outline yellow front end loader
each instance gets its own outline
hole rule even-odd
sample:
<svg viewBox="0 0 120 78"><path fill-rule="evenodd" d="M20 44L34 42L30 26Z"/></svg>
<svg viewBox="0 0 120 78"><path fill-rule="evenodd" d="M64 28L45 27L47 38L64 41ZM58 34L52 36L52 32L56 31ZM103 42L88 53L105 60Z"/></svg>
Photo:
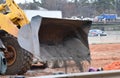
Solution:
<svg viewBox="0 0 120 78"><path fill-rule="evenodd" d="M23 11L19 7L13 0L6 0L6 2L5 3L0 5L0 12L1 10L0 17L0 37L1 43L0 45L4 45L6 47L0 47L0 48L4 54L6 60L7 66L7 70L6 68L5 74L22 74L26 72L30 67L32 63L32 59L33 57L37 58L40 62L46 63L52 60L54 61L59 60L67 61L68 60L73 60L77 63L82 61L86 61L90 62L90 55L88 43L88 32L90 28L92 22L91 21L73 20L62 19L52 18L47 18L39 16L34 16L30 22L28 21L26 16ZM82 67L80 67L80 70L83 71ZM10 10L8 10L6 12L6 8ZM82 66L80 63L78 64L81 66Z"/></svg>
<svg viewBox="0 0 120 78"><path fill-rule="evenodd" d="M1 43L0 45L4 45L6 47L0 47L0 49L4 54L6 61L7 67L6 72L5 69L3 68L4 70L0 70L4 72L4 73L1 74L11 74L9 75L16 74L21 74L25 73L29 68L30 70L30 67L32 63L32 59L33 55L31 53L24 49L20 47L20 46L17 40L18 32L21 26L23 26L29 23L29 22L26 17L23 11L18 7L13 0L6 0L6 2L5 3L0 5L0 12L1 10L0 17L0 37ZM10 10L7 10L8 9Z"/></svg>

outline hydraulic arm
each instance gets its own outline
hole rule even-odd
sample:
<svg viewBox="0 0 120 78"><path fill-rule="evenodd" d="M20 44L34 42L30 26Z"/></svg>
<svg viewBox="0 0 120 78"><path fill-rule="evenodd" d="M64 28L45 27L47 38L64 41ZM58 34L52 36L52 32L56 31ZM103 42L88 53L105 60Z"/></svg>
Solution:
<svg viewBox="0 0 120 78"><path fill-rule="evenodd" d="M0 5L0 10L6 10L6 7L10 8L9 9L9 11L6 15L13 23L17 25L24 26L24 25L29 23L29 22L25 14L21 8L13 1L15 0L6 0L6 3Z"/></svg>
<svg viewBox="0 0 120 78"><path fill-rule="evenodd" d="M5 3L0 5L0 11L2 11L2 13L0 13L0 19L1 23L0 21L0 27L1 29L6 31L11 34L17 37L18 32L18 28L20 28L20 27L25 25L29 23L29 22L26 16L25 15L25 14L21 8L13 1L15 0L6 0L6 2Z"/></svg>

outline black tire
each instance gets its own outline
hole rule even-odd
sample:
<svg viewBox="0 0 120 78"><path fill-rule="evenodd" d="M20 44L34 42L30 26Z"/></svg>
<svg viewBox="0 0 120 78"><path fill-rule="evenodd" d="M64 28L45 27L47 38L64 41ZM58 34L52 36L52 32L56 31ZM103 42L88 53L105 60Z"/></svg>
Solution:
<svg viewBox="0 0 120 78"><path fill-rule="evenodd" d="M15 56L13 56L14 58L13 57L14 61L13 60L11 64L7 66L7 69L6 74L8 75L12 75L19 74L17 75L24 74L26 72L28 71L26 70L29 70L31 66L32 62L32 56L33 58L32 54L27 51L19 46L18 42L16 38L12 36L3 36L5 37L1 37L1 41L2 40L4 45L5 45L8 50L9 50L9 47L12 47L13 48L15 52ZM7 62L9 60L8 58Z"/></svg>

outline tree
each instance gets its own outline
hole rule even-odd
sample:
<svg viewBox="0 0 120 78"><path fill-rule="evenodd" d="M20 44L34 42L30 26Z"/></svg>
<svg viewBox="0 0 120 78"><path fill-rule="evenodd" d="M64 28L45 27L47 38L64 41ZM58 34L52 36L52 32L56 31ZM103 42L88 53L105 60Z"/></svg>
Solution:
<svg viewBox="0 0 120 78"><path fill-rule="evenodd" d="M89 0L75 0L73 1L76 6L75 9L76 7L76 12L77 16L80 16L89 17L93 16L93 11L92 6Z"/></svg>
<svg viewBox="0 0 120 78"><path fill-rule="evenodd" d="M67 0L41 0L41 6L50 10L60 10L62 8L63 4L67 2Z"/></svg>
<svg viewBox="0 0 120 78"><path fill-rule="evenodd" d="M21 4L20 2L19 6L23 9L34 10L38 10L40 8L35 4L37 3L25 3Z"/></svg>
<svg viewBox="0 0 120 78"><path fill-rule="evenodd" d="M33 0L34 2L35 3L42 7L47 9L50 10L61 10L63 15L63 16L68 17L73 16L77 16L81 15L86 16L87 15L88 16L92 14L92 12L91 14L92 10L88 8L92 8L90 6L92 5L89 5L89 0L70 0L72 1L64 0L41 0L41 4L39 0L39 2L35 0Z"/></svg>
<svg viewBox="0 0 120 78"><path fill-rule="evenodd" d="M116 11L118 15L119 17L120 15L120 0L116 0Z"/></svg>
<svg viewBox="0 0 120 78"><path fill-rule="evenodd" d="M96 11L100 14L108 12L107 13L113 12L111 11L115 10L115 6L114 3L115 5L115 0L96 0L93 2L93 6L94 6Z"/></svg>
<svg viewBox="0 0 120 78"><path fill-rule="evenodd" d="M0 0L0 4L3 3L3 0Z"/></svg>

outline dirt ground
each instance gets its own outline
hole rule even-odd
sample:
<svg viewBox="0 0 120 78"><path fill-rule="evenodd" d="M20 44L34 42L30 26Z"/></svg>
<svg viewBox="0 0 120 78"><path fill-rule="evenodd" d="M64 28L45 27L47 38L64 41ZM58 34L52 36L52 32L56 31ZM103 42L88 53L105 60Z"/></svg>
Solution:
<svg viewBox="0 0 120 78"><path fill-rule="evenodd" d="M91 57L92 57L91 66L96 67L102 67L115 61L120 61L120 44L98 44L94 45L90 45Z"/></svg>
<svg viewBox="0 0 120 78"><path fill-rule="evenodd" d="M96 67L97 68L102 67L115 61L119 61L120 57L120 44L93 44L89 45L91 53L91 58L92 58L91 63L92 64L88 66L92 67ZM46 75L50 75L57 72L65 72L65 68L61 68L51 69L50 68L42 69L39 67L36 68L32 70L29 70L26 74L25 72L25 76L29 77L40 76ZM78 73L79 71L77 67L72 64L74 63L69 63L69 67L67 69L67 73Z"/></svg>
<svg viewBox="0 0 120 78"><path fill-rule="evenodd" d="M91 55L92 60L91 61L91 65L88 66L92 67L96 67L97 68L102 67L115 61L119 61L120 57L120 44L91 44L90 46L89 44ZM32 71L29 71L24 75L29 76L35 76L44 75L48 75L58 72L64 72L65 70L65 68L59 68L53 69L48 68L41 70L42 69L37 69L36 71L36 69ZM67 69L67 73L78 73L79 71L77 67L72 64L74 63L69 63L69 67Z"/></svg>

